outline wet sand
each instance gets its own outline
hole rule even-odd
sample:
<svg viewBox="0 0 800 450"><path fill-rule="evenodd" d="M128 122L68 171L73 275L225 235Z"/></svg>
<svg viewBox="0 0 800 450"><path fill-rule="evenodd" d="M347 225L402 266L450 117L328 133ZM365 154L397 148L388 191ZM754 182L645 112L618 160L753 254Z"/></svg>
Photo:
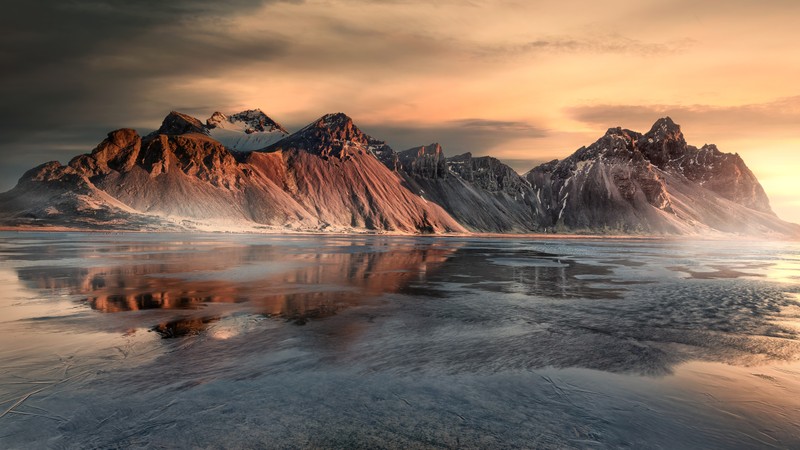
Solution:
<svg viewBox="0 0 800 450"><path fill-rule="evenodd" d="M788 243L682 242L659 240L565 240L363 236L278 236L62 233L0 233L0 361L0 442L4 448L212 447L449 448L792 448L800 444L800 247Z"/></svg>

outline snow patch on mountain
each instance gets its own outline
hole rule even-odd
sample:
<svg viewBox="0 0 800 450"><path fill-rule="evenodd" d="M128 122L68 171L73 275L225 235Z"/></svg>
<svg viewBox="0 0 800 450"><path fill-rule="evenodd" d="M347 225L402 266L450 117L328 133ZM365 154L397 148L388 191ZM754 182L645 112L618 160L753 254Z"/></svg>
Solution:
<svg viewBox="0 0 800 450"><path fill-rule="evenodd" d="M290 135L287 130L258 109L244 111L228 116L220 112L213 113L206 122L206 128L210 136L224 145L228 149L236 151L249 151L263 149Z"/></svg>

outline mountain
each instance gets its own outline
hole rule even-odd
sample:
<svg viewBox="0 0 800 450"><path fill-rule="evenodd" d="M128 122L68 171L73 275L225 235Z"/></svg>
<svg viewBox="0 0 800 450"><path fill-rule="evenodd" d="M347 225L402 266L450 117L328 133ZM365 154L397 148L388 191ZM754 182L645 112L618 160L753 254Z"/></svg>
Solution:
<svg viewBox="0 0 800 450"><path fill-rule="evenodd" d="M292 134L258 109L227 115L216 111L205 123L189 115L173 111L165 117L159 129L142 137L133 129L114 130L90 153L77 156L66 165L53 161L27 171L12 190L0 195L0 224L8 226L60 226L76 228L142 230L295 231L426 233L471 232L512 233L548 232L619 234L695 234L713 232L800 236L800 226L784 222L774 214L762 186L738 155L722 153L712 144L698 148L687 144L679 126L669 118L660 119L644 134L621 128L610 128L603 137L566 158L542 164L522 176L492 156L476 157L469 153L448 157L437 143L396 152L388 144L364 133L343 113L327 114Z"/></svg>
<svg viewBox="0 0 800 450"><path fill-rule="evenodd" d="M369 151L367 137L344 115L326 116L286 139L287 145L258 152L237 155L210 135L208 128L194 117L171 111L158 130L142 138L135 130L123 129L113 132L90 153L76 157L65 166L57 162L48 163L26 173L15 188L0 196L0 220L12 224L44 224L81 227L138 229L151 228L223 230L247 230L270 229L313 231L317 230L419 232L460 232L465 230L435 204L427 203L403 187L399 178L380 163ZM335 124L324 122L334 116L341 120ZM333 147L348 149L333 153Z"/></svg>
<svg viewBox="0 0 800 450"><path fill-rule="evenodd" d="M675 124L671 118L667 117L657 121L648 133L636 142L641 152L653 165L697 184L731 201L761 212L772 213L767 195L755 176L749 169L738 154L721 153L714 144L707 144L700 148L687 145L679 125Z"/></svg>
<svg viewBox="0 0 800 450"><path fill-rule="evenodd" d="M350 227L382 230L455 231L462 232L466 230L438 205L426 201L404 187L401 179L378 160L372 150L386 145L366 135L345 114L337 113L324 116L283 140L259 152L249 154L247 163L268 177L300 203L310 206L316 216L325 224L345 224Z"/></svg>
<svg viewBox="0 0 800 450"><path fill-rule="evenodd" d="M195 222L204 222L203 228L235 228L244 224L262 224L291 228L315 228L318 224L317 220L268 179L238 163L230 151L195 127L195 123L182 114L173 112L168 115L161 128L143 139L135 130L125 129L114 131L89 154L77 156L64 167L55 162L25 174L16 188L0 197L0 204L5 197L16 197L18 192L28 193L33 190L47 192L79 192L79 188L90 193L93 198L111 199L105 202L95 201L107 209L114 206L125 211L148 216L151 222L170 224L171 228L196 226ZM26 215L64 225L84 226L86 216L74 213L76 207L67 209L62 214L42 216L35 211L26 211ZM126 228L123 218L109 213L107 224Z"/></svg>
<svg viewBox="0 0 800 450"><path fill-rule="evenodd" d="M269 117L259 109L252 109L229 115L216 111L204 123L194 117L175 111L169 112L159 129L144 137L151 140L160 134L171 135L178 135L192 133L202 134L210 137L231 151L247 152L264 148L288 136L289 132L282 126Z"/></svg>
<svg viewBox="0 0 800 450"><path fill-rule="evenodd" d="M550 230L577 232L645 233L693 233L711 231L764 234L797 234L798 226L779 220L772 211L763 188L738 155L722 153L710 144L699 148L687 144L679 126L668 117L658 120L646 134L620 128L610 128L601 139L587 147L583 147L567 158L540 165L525 175L539 197L545 200L542 226Z"/></svg>
<svg viewBox="0 0 800 450"><path fill-rule="evenodd" d="M449 214L471 231L505 233L539 231L541 205L528 181L508 166L491 157L474 157L469 153L449 158L445 157L442 147L437 143L416 147L398 153L382 148L378 157L388 167L398 172L404 179L408 188L421 197L441 205Z"/></svg>

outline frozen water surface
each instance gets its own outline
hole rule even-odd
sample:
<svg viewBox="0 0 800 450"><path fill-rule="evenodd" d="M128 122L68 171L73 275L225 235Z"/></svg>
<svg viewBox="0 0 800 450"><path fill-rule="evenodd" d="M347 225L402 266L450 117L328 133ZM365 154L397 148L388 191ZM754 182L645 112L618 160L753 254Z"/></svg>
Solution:
<svg viewBox="0 0 800 450"><path fill-rule="evenodd" d="M557 240L355 236L273 236L57 233L0 233L0 448L322 447L327 448L793 448L800 446L800 244L782 242L631 240Z"/></svg>

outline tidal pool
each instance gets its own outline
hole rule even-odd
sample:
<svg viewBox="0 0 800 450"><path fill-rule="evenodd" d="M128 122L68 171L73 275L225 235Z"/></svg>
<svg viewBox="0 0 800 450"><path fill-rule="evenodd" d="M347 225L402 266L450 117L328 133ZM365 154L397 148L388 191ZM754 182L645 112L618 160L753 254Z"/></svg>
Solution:
<svg viewBox="0 0 800 450"><path fill-rule="evenodd" d="M800 244L791 242L616 239L612 240L434 237L35 233L3 232L0 237L0 445L4 448L296 448L796 448L800 445Z"/></svg>

